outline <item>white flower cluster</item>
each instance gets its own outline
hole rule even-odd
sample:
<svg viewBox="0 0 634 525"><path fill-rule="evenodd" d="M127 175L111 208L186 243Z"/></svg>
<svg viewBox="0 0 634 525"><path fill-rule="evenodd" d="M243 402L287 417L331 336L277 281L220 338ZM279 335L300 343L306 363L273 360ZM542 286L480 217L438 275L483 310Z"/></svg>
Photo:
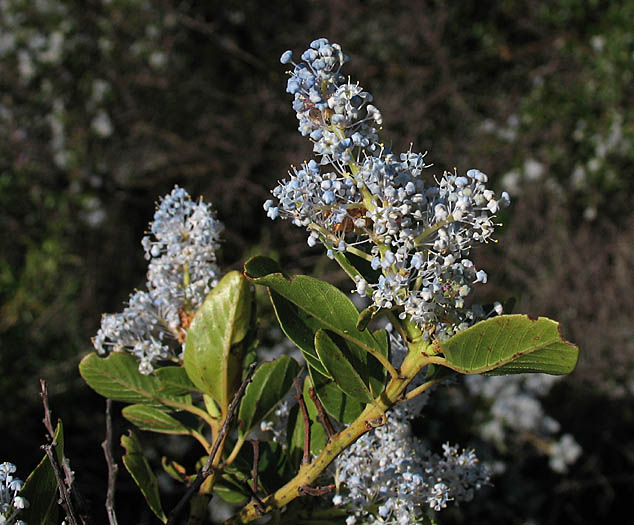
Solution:
<svg viewBox="0 0 634 525"><path fill-rule="evenodd" d="M279 444L284 451L287 447L287 422L292 404L291 393L289 393L287 400L283 400L277 407L271 415L271 417L264 420L260 423L260 432L271 432L272 434L271 441Z"/></svg>
<svg viewBox="0 0 634 525"><path fill-rule="evenodd" d="M5 525L27 525L27 523L17 518L21 510L29 507L29 502L23 497L19 496L23 483L23 481L12 475L16 472L16 466L8 462L4 462L0 464L0 524Z"/></svg>
<svg viewBox="0 0 634 525"><path fill-rule="evenodd" d="M182 343L191 317L209 292L217 283L219 272L216 262L216 250L223 225L215 219L210 205L192 200L185 190L176 186L171 193L161 199L150 227L150 235L143 237L142 244L149 263L147 275L147 291L137 291L130 296L129 303L122 313L106 314L102 317L101 327L93 341L95 349L102 354L112 351L128 351L140 359L139 370L145 374L151 373L157 360L180 359L180 345L174 345L173 340Z"/></svg>
<svg viewBox="0 0 634 525"><path fill-rule="evenodd" d="M480 464L472 450L459 451L457 446L443 445L443 455L430 454L411 433L411 429L402 409L397 408L388 414L387 424L363 436L336 459L337 481L340 485L338 493L333 498L333 504L340 506L344 505L352 512L345 523L349 525L356 523L385 523L406 524L419 522L428 509L438 511L446 507L450 501L471 501L476 490L489 482L489 475L485 467Z"/></svg>
<svg viewBox="0 0 634 525"><path fill-rule="evenodd" d="M487 282L486 272L476 269L468 256L472 244L490 241L496 224L493 219L500 207L508 205L509 199L505 192L499 199L486 185L489 177L477 170L469 170L464 176L445 172L442 177L423 181L424 154L409 151L397 156L387 151L379 141L377 127L383 122L379 110L371 104L372 96L339 74L341 67L347 59L339 45L322 38L314 41L301 57L303 62L294 63L290 51L283 53L281 62L294 64L286 91L294 95L293 107L299 121L299 131L313 141L316 159L291 170L289 180L283 179L272 192L275 199L266 200L264 207L270 218L289 218L298 226L307 228L309 232L308 244L324 243L331 258L337 252L354 253L370 262L374 270L381 273L377 280L357 274L356 291L361 295L370 295L377 308L396 308L402 318L409 318L438 337L446 337L474 322L482 313L465 307L465 299L474 284Z"/></svg>
<svg viewBox="0 0 634 525"><path fill-rule="evenodd" d="M511 439L523 439L527 436L534 436L533 441L539 444L539 450L548 455L550 469L561 474L567 472L569 466L575 463L582 453L582 449L572 435L566 433L556 440L555 436L561 429L560 423L545 413L539 398L546 395L559 378L544 374L516 375L487 377L477 375L466 376L465 381L470 393L482 397L492 403L488 413L492 418L479 427L482 438L494 444L499 450L504 451Z"/></svg>

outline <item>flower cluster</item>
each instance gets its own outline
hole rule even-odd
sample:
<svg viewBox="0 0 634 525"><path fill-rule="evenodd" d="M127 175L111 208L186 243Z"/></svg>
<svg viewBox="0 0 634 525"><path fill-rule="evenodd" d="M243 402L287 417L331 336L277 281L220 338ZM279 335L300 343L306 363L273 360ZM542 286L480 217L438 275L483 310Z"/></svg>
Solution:
<svg viewBox="0 0 634 525"><path fill-rule="evenodd" d="M334 505L345 505L351 512L346 525L357 523L392 523L405 524L417 522L425 513L424 507L438 511L445 508L450 501L468 501L473 498L475 490L488 483L489 475L485 467L480 464L472 450L459 451L457 446L443 445L443 455L432 454L425 450L420 442L412 434L403 409L397 408L388 414L387 424L362 437L336 459L337 479L340 489L333 499Z"/></svg>
<svg viewBox="0 0 634 525"><path fill-rule="evenodd" d="M438 337L449 336L480 318L483 312L465 307L465 299L475 283L486 283L487 274L477 269L468 257L472 244L490 241L495 227L495 213L510 202L506 192L499 199L487 186L488 176L477 170L470 170L464 175L445 172L440 178L430 177L424 182L422 175L425 168L424 154L408 151L399 155L389 152L379 141L378 133L382 122L381 112L371 103L372 95L341 75L340 70L347 58L338 46L323 38L314 41L301 57L302 62L294 63L291 51L284 52L280 61L294 65L286 90L294 96L293 106L299 121L299 131L313 142L314 159L292 168L287 179L282 180L272 192L275 199L266 200L264 207L270 218L290 218L296 225L309 230L308 244L324 243L330 257L342 256L346 252L367 259L378 278L359 272L355 277L357 293L371 297L376 308L397 309L402 318L408 318Z"/></svg>
<svg viewBox="0 0 634 525"><path fill-rule="evenodd" d="M13 476L16 470L16 466L8 462L4 462L0 464L0 524L7 525L27 525L27 523L17 518L21 510L29 506L29 502L23 497L19 496L23 483L21 480Z"/></svg>
<svg viewBox="0 0 634 525"><path fill-rule="evenodd" d="M177 186L166 196L161 199L150 227L150 235L143 237L142 244L149 264L147 275L147 291L137 291L131 294L128 305L121 313L103 315L101 327L92 342L98 352L103 354L112 351L128 351L140 359L139 370L145 374L152 372L154 364L161 360L180 358L181 349L174 341L182 344L193 313L200 305L209 291L217 284L219 270L216 264L216 251L223 225L215 219L210 205L192 200L185 190Z"/></svg>

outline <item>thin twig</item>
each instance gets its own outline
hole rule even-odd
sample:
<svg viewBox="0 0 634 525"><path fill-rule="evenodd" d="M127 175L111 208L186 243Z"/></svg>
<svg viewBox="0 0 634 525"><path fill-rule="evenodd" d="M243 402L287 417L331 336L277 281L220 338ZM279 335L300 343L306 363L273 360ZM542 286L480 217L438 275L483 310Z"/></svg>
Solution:
<svg viewBox="0 0 634 525"><path fill-rule="evenodd" d="M43 423L48 433L47 438L48 444L40 446L47 455L55 476L60 496L61 503L64 509L68 522L72 525L85 524L85 520L81 516L81 521L78 520L71 497L72 486L74 478L68 462L62 451L61 458L62 465L61 467L56 454L57 443L55 441L55 432L52 422L52 413L49 406L48 397L48 387L45 380L40 379L41 395L44 411ZM76 493L74 497L79 497Z"/></svg>
<svg viewBox="0 0 634 525"><path fill-rule="evenodd" d="M331 437L336 433L332 424L325 410L314 389L315 388L310 388L309 391L310 397L317 409L319 417L324 428L327 434L328 440L330 442Z"/></svg>
<svg viewBox="0 0 634 525"><path fill-rule="evenodd" d="M41 396L44 409L44 414L43 423L49 435L51 441L53 441L55 437L55 432L52 423L51 411L49 407L48 400L48 387L46 381L40 378Z"/></svg>
<svg viewBox="0 0 634 525"><path fill-rule="evenodd" d="M321 487L317 487L313 488L307 485L301 485L298 489L299 494L306 494L312 496L321 496L330 492L337 487L333 484L327 486Z"/></svg>
<svg viewBox="0 0 634 525"><path fill-rule="evenodd" d="M108 481L105 505L109 522L110 525L118 525L115 509L115 486L118 468L112 453L112 436L111 399L107 399L105 415L106 423L106 436L101 445L104 453L108 469Z"/></svg>
<svg viewBox="0 0 634 525"><path fill-rule="evenodd" d="M186 505L193 496L200 488L205 480L213 471L212 463L217 452L227 433L235 412L248 384L250 383L257 363L252 363L249 368L246 376L232 400L228 408L227 415L213 445L212 449L206 463L198 474L195 480L175 507L170 514L166 525L174 525L177 519Z"/></svg>
<svg viewBox="0 0 634 525"><path fill-rule="evenodd" d="M295 396L299 404L302 414L304 422L304 449L303 453L302 464L306 464L310 463L310 420L308 414L307 409L301 390L299 382L299 376L295 376L294 383L296 391Z"/></svg>
<svg viewBox="0 0 634 525"><path fill-rule="evenodd" d="M41 448L44 450L48 457L54 473L60 495L60 501L64 509L66 516L66 518L71 525L78 525L79 522L76 516L69 493L64 482L62 475L62 469L61 469L54 452L55 444L41 445Z"/></svg>

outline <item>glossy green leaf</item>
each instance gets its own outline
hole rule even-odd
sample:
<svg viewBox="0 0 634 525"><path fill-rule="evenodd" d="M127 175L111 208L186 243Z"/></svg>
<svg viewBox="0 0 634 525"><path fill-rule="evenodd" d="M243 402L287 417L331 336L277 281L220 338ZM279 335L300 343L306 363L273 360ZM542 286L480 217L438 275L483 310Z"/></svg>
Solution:
<svg viewBox="0 0 634 525"><path fill-rule="evenodd" d="M196 313L188 331L185 350L184 363L188 376L201 391L210 395L217 401L224 414L241 381L243 362L250 328L252 323L253 295L248 283L239 272L234 271L227 274L209 294Z"/></svg>
<svg viewBox="0 0 634 525"><path fill-rule="evenodd" d="M186 370L180 366L169 366L156 369L155 373L160 380L159 392L162 394L172 396L181 396L186 395L191 392L197 391L197 389L188 376Z"/></svg>
<svg viewBox="0 0 634 525"><path fill-rule="evenodd" d="M162 390L164 386L159 377L152 375L143 375L138 370L138 362L132 355L121 352L114 352L104 359L93 352L83 358L79 365L80 374L91 388L104 397L117 401L158 405L172 403L191 404L191 397L187 395L170 395L167 390Z"/></svg>
<svg viewBox="0 0 634 525"><path fill-rule="evenodd" d="M126 452L122 459L125 466L144 496L150 508L154 513L163 523L167 522L167 518L162 509L157 480L147 460L142 453L142 448L135 434L131 431L129 436L121 436L121 444Z"/></svg>
<svg viewBox="0 0 634 525"><path fill-rule="evenodd" d="M301 352L308 365L325 377L331 378L317 355L314 345L314 340L315 332L319 328L314 326L316 323L293 304L274 291L269 289L270 298L279 323L283 331L288 338L300 348Z"/></svg>
<svg viewBox="0 0 634 525"><path fill-rule="evenodd" d="M46 453L43 458L35 469L27 478L19 495L28 499L30 504L28 508L22 510L19 518L29 524L55 525L59 523L58 516L59 512L58 499L58 487L53 468ZM54 440L56 444L55 455L60 466L62 465L64 450L64 437L62 424L60 419L55 430Z"/></svg>
<svg viewBox="0 0 634 525"><path fill-rule="evenodd" d="M315 347L320 359L332 377L337 386L344 392L362 403L371 403L373 399L372 395L365 383L360 372L343 350L344 346L341 344L338 345L326 331L319 329L315 337Z"/></svg>
<svg viewBox="0 0 634 525"><path fill-rule="evenodd" d="M368 330L359 331L356 327L359 312L350 299L341 291L329 283L304 275L295 276L289 280L282 273L276 262L264 257L254 257L245 263L245 273L248 278L257 284L267 286L295 305L305 314L313 318L321 327L334 333L367 352L377 356L381 354L381 346Z"/></svg>
<svg viewBox="0 0 634 525"><path fill-rule="evenodd" d="M160 409L151 406L140 404L136 404L122 408L122 415L129 421L142 430L171 434L190 434L191 430L177 419Z"/></svg>
<svg viewBox="0 0 634 525"><path fill-rule="evenodd" d="M319 374L313 373L310 370L313 384L318 397L327 413L341 423L348 424L353 422L363 411L364 405L352 397L346 394L332 381L325 378Z"/></svg>
<svg viewBox="0 0 634 525"><path fill-rule="evenodd" d="M534 372L553 374L566 374L574 370L578 357L578 347L564 339L560 332L558 322L545 318L532 319L525 315L502 315L481 322L436 345L444 355L448 366L459 373L499 375Z"/></svg>
<svg viewBox="0 0 634 525"><path fill-rule="evenodd" d="M290 389L300 368L296 360L284 355L274 361L262 363L254 374L252 380L246 388L244 396L241 402L238 416L239 426L239 436L242 437L248 434L252 427L265 418L286 395Z"/></svg>

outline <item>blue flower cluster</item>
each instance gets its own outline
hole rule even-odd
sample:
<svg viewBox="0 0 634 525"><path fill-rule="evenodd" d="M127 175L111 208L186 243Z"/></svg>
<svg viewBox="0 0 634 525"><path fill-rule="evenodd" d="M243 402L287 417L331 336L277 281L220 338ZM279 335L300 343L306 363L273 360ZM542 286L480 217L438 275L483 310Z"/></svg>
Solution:
<svg viewBox="0 0 634 525"><path fill-rule="evenodd" d="M281 56L282 63L294 65L286 90L294 96L293 106L299 121L299 131L313 142L314 159L292 168L287 179L283 179L272 192L274 198L266 201L264 207L271 219L290 218L295 225L308 229L308 245L324 244L332 258L338 252L352 253L369 261L374 270L380 270L380 277L372 281L360 273L356 277L356 291L361 295L370 295L376 308L396 309L400 316L416 322L428 336L447 337L482 317L482 310L465 307L465 298L471 291L474 284L487 282L486 272L477 269L468 257L472 244L489 242L496 226L495 215L500 208L509 204L508 194L504 193L499 198L486 186L488 179L484 173L471 169L464 175L446 172L440 177L424 176L425 154L409 151L396 155L388 151L378 139L383 116L372 103L372 95L342 76L340 70L348 58L337 44L322 38L312 42L297 64L290 50Z"/></svg>
<svg viewBox="0 0 634 525"><path fill-rule="evenodd" d="M223 226L215 217L209 204L193 201L184 189L177 186L166 196L161 199L150 227L150 235L145 236L142 241L146 258L149 262L147 276L147 291L137 291L131 294L128 305L121 313L103 315L101 322L101 327L93 341L94 348L102 355L111 351L128 351L140 359L139 370L145 374L151 373L156 362L162 360L181 360L182 346L190 318L212 288L217 284L219 273L215 253Z"/></svg>

